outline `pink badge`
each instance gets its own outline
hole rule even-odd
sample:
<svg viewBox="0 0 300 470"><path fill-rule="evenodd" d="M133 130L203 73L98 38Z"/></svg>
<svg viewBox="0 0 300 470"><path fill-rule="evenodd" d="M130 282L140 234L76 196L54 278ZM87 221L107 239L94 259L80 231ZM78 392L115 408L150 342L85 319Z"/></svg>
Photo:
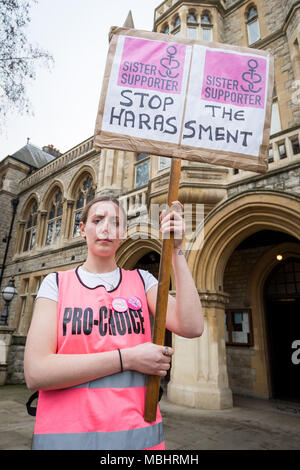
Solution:
<svg viewBox="0 0 300 470"><path fill-rule="evenodd" d="M115 311L121 312L125 312L128 308L127 300L125 298L121 297L117 297L112 300L112 306Z"/></svg>
<svg viewBox="0 0 300 470"><path fill-rule="evenodd" d="M136 310L140 309L142 307L142 303L140 299L138 297L134 296L129 296L127 300L129 308Z"/></svg>

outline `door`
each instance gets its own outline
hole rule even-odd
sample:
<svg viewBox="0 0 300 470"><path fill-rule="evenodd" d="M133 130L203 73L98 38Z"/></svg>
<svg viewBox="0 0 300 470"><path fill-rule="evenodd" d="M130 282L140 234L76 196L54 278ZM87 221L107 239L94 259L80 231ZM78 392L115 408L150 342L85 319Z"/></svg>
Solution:
<svg viewBox="0 0 300 470"><path fill-rule="evenodd" d="M265 285L265 304L266 322L269 353L269 359L272 393L273 398L285 400L300 401L300 288L300 261L296 259L289 259L280 266L273 270Z"/></svg>

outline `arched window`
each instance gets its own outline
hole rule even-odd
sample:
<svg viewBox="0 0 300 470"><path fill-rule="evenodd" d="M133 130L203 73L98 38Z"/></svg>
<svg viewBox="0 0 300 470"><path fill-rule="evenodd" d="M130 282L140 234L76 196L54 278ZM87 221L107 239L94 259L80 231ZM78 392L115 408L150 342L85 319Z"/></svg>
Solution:
<svg viewBox="0 0 300 470"><path fill-rule="evenodd" d="M169 34L169 27L167 23L162 29L162 33L165 34Z"/></svg>
<svg viewBox="0 0 300 470"><path fill-rule="evenodd" d="M194 11L189 11L187 17L187 23L196 24L197 24L197 22L196 15Z"/></svg>
<svg viewBox="0 0 300 470"><path fill-rule="evenodd" d="M36 236L37 218L37 212L38 208L37 203L34 199L30 205L28 209L25 227L24 241L23 250L24 252L32 249L34 245Z"/></svg>
<svg viewBox="0 0 300 470"><path fill-rule="evenodd" d="M247 16L247 20L250 21L250 20L255 18L256 16L257 18L257 10L255 6L251 6L248 11Z"/></svg>
<svg viewBox="0 0 300 470"><path fill-rule="evenodd" d="M59 237L60 233L62 220L63 210L62 194L60 190L61 189L57 189L52 198L50 202L49 207L47 218L47 231L45 245L49 245L56 242Z"/></svg>
<svg viewBox="0 0 300 470"><path fill-rule="evenodd" d="M139 187L144 185L148 183L150 176L150 157L148 154L140 153L136 155L135 174L135 187Z"/></svg>
<svg viewBox="0 0 300 470"><path fill-rule="evenodd" d="M202 35L202 39L206 41L212 41L212 31L213 25L211 21L211 17L209 12L203 12L201 16L201 23Z"/></svg>
<svg viewBox="0 0 300 470"><path fill-rule="evenodd" d="M212 26L211 20L210 18L210 14L208 12L204 12L201 16L201 24L204 25L208 25Z"/></svg>
<svg viewBox="0 0 300 470"><path fill-rule="evenodd" d="M177 15L174 21L174 29L180 26L181 22L180 16L178 15Z"/></svg>
<svg viewBox="0 0 300 470"><path fill-rule="evenodd" d="M76 193L75 204L73 215L73 237L79 236L80 232L79 226L83 210L86 204L92 200L95 196L95 188L92 177L90 175L86 175L84 179L81 182L78 188Z"/></svg>
<svg viewBox="0 0 300 470"><path fill-rule="evenodd" d="M0 189L3 189L4 187L6 175L4 173L0 178Z"/></svg>
<svg viewBox="0 0 300 470"><path fill-rule="evenodd" d="M248 41L249 45L253 44L254 43L258 40L260 39L260 35L258 19L258 14L257 9L254 5L250 6L246 13L246 19L248 34Z"/></svg>
<svg viewBox="0 0 300 470"><path fill-rule="evenodd" d="M278 98L276 88L274 85L273 92L272 108L271 119L271 126L270 133L271 135L281 131L281 123L279 111Z"/></svg>
<svg viewBox="0 0 300 470"><path fill-rule="evenodd" d="M187 35L189 39L198 39L198 25L195 12L193 11L189 11L187 17Z"/></svg>

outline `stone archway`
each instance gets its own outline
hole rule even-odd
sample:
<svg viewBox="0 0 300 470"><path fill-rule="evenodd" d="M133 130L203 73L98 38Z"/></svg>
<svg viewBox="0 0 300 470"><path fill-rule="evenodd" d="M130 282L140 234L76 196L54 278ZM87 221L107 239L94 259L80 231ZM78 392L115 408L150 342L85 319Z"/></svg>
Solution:
<svg viewBox="0 0 300 470"><path fill-rule="evenodd" d="M205 329L201 338L192 340L188 344L176 337L175 347L177 354L173 363L173 375L168 391L169 397L173 402L205 409L220 409L232 406L232 394L228 384L226 357L224 315L229 296L223 291L223 279L225 267L232 252L245 238L260 230L275 230L284 232L300 239L300 200L296 196L270 191L248 191L217 205L206 218L203 226L199 228L194 244L195 249L191 246L187 259L202 302L205 325ZM188 356L188 361L179 358Z"/></svg>
<svg viewBox="0 0 300 470"><path fill-rule="evenodd" d="M273 191L247 191L218 205L207 217L204 222L204 243L199 251L190 251L189 261L193 266L193 275L200 290L221 291L223 287L223 277L226 264L231 253L245 238L260 230L274 230L281 231L300 239L300 198L294 196Z"/></svg>

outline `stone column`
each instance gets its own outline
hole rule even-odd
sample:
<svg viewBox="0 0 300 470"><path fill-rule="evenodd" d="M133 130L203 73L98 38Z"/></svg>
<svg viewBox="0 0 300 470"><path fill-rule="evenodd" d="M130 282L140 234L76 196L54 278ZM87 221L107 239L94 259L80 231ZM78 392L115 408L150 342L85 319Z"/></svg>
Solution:
<svg viewBox="0 0 300 470"><path fill-rule="evenodd" d="M47 221L47 218L48 212L45 210L43 210L39 212L38 217L38 222L37 224L39 228L37 236L36 245L37 246L42 247L45 241L46 241Z"/></svg>
<svg viewBox="0 0 300 470"><path fill-rule="evenodd" d="M16 247L16 253L21 253L23 248L24 238L24 234L26 222L26 221L22 221L24 220L18 222L17 234Z"/></svg>
<svg viewBox="0 0 300 470"><path fill-rule="evenodd" d="M19 319L17 331L16 334L26 336L30 325L33 313L34 304L34 300L36 288L35 283L36 283L36 279L32 276L29 280L25 309L22 313Z"/></svg>
<svg viewBox="0 0 300 470"><path fill-rule="evenodd" d="M173 345L175 352L172 361L171 380L168 386L168 399L174 403L201 409L223 409L232 407L232 393L228 385L228 380L226 360L225 331L225 305L228 301L228 295L224 293L216 293L206 292L200 294L203 309L204 323L204 331L201 338L188 339L173 335Z"/></svg>
<svg viewBox="0 0 300 470"><path fill-rule="evenodd" d="M104 183L104 173L105 167L106 151L107 150L103 149L99 158L100 158L99 166L98 181L97 193L99 193Z"/></svg>
<svg viewBox="0 0 300 470"><path fill-rule="evenodd" d="M183 37L187 37L187 20L188 8L184 7L180 9L178 13L180 18L181 23L180 28L180 36Z"/></svg>
<svg viewBox="0 0 300 470"><path fill-rule="evenodd" d="M5 384L7 375L7 361L10 345L11 345L12 337L14 330L7 326L0 326L0 386Z"/></svg>
<svg viewBox="0 0 300 470"><path fill-rule="evenodd" d="M72 233L73 229L73 221L72 217L75 200L66 200L64 207L64 214L63 216L65 220L64 226L62 230L64 240L65 239L69 239Z"/></svg>
<svg viewBox="0 0 300 470"><path fill-rule="evenodd" d="M118 151L117 158L117 164L116 183L116 189L119 190L120 194L122 192L123 182L124 162L125 156L125 152L123 151Z"/></svg>
<svg viewBox="0 0 300 470"><path fill-rule="evenodd" d="M114 156L115 150L109 149L106 152L106 158L104 175L104 179L102 191L107 190L111 191L113 187L113 176Z"/></svg>
<svg viewBox="0 0 300 470"><path fill-rule="evenodd" d="M67 198L63 198L62 202L63 204L63 210L61 224L60 230L60 234L59 239L60 237L60 244L62 240L64 237L65 239L65 234L67 227L66 228L67 222L67 211L68 205Z"/></svg>

